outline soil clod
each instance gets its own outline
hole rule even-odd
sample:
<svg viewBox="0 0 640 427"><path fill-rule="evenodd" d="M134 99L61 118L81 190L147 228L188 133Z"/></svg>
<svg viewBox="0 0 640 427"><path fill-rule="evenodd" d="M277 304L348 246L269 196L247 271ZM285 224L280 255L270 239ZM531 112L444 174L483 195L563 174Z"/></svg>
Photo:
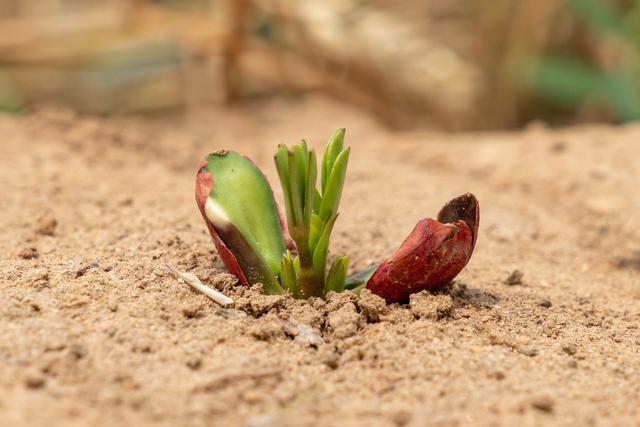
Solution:
<svg viewBox="0 0 640 427"><path fill-rule="evenodd" d="M453 311L453 301L450 295L444 294L434 294L428 291L422 291L418 293L411 295L410 300L409 307L411 311L416 318L421 318L434 320L438 320L450 316Z"/></svg>
<svg viewBox="0 0 640 427"><path fill-rule="evenodd" d="M22 259L28 260L38 258L39 254L37 248L33 247L28 247L23 249L18 252L18 257Z"/></svg>
<svg viewBox="0 0 640 427"><path fill-rule="evenodd" d="M519 270L516 269L511 272L509 276L505 279L504 283L509 286L513 286L522 285L523 283L523 273Z"/></svg>
<svg viewBox="0 0 640 427"><path fill-rule="evenodd" d="M56 228L58 224L56 218L50 215L47 215L40 218L36 223L34 228L36 233L37 234L45 236L54 236Z"/></svg>
<svg viewBox="0 0 640 427"><path fill-rule="evenodd" d="M361 312L369 322L377 322L380 320L380 316L384 314L387 310L387 305L384 299L372 293L367 289L363 289L360 294L357 304Z"/></svg>
<svg viewBox="0 0 640 427"><path fill-rule="evenodd" d="M29 375L25 380L25 386L30 389L40 389L44 387L46 383L46 379L39 375Z"/></svg>
<svg viewBox="0 0 640 427"><path fill-rule="evenodd" d="M553 413L555 403L551 398L546 396L534 398L531 402L531 406L536 409L542 412L549 413Z"/></svg>

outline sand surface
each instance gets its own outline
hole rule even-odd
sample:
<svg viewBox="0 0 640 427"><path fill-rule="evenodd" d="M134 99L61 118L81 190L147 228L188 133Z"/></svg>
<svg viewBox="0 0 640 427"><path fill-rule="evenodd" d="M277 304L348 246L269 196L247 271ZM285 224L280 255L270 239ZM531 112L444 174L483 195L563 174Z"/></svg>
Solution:
<svg viewBox="0 0 640 427"><path fill-rule="evenodd" d="M199 111L179 119L148 120L80 118L67 111L47 107L26 116L0 116L0 417L1 426L95 426L166 425L275 426L640 425L640 126L618 127L594 126L552 131L535 125L522 132L485 134L392 133L351 109L321 98L304 101L274 101L243 109ZM318 149L336 127L348 127L347 141L353 148L341 214L332 243L332 255L349 254L355 271L391 254L420 218L434 216L445 201L468 190L479 197L481 208L480 234L473 258L456 282L437 294L418 293L409 305L386 307L376 296L343 294L307 301L261 295L258 289L239 289L218 260L193 198L197 164L207 152L226 147L246 153L264 169L272 183L277 183L271 157L275 144L305 138ZM234 308L224 310L168 273L165 263L192 273L236 300Z"/></svg>

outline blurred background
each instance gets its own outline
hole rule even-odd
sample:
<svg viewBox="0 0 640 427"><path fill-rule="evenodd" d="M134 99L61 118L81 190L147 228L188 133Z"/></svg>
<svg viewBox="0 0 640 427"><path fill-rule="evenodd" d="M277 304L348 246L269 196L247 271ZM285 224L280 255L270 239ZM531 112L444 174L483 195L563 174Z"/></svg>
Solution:
<svg viewBox="0 0 640 427"><path fill-rule="evenodd" d="M362 0L0 0L0 110L19 113L41 103L60 104L81 112L106 115L148 115L179 114L213 104L247 104L277 97L294 100L319 92L356 106L393 129L432 128L450 130L514 129L539 120L557 126L589 121L620 123L640 118L640 0L445 0L417 1Z"/></svg>

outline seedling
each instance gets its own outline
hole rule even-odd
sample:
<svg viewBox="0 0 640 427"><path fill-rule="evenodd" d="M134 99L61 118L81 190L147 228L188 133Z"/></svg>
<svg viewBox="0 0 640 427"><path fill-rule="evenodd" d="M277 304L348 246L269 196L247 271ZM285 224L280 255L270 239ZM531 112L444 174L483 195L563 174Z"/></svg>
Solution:
<svg viewBox="0 0 640 427"><path fill-rule="evenodd" d="M454 199L442 208L437 221L429 218L421 220L390 259L347 278L348 258L344 256L337 257L328 269L327 263L331 232L337 219L350 151L344 147L345 129L339 129L328 142L319 166L315 152L303 141L291 148L280 144L274 158L284 195L286 228L281 218L271 189L265 177L250 160L232 151L221 150L210 154L201 165L196 179L196 200L221 258L231 273L237 276L242 285L261 283L266 293L277 294L288 292L299 298L323 296L330 291L340 292L347 289L357 292L365 287L390 302L405 302L413 292L440 287L451 281L463 268L471 256L477 236L479 209L475 196L467 194Z"/></svg>

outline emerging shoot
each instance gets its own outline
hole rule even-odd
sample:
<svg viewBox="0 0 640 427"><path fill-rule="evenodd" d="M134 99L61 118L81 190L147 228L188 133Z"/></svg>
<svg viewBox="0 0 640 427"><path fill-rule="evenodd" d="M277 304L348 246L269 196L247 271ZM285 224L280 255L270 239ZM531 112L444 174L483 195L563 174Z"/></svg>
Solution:
<svg viewBox="0 0 640 427"><path fill-rule="evenodd" d="M319 165L315 151L309 150L305 140L290 148L285 145L279 145L274 158L284 197L287 231L294 243L290 243L270 187L263 174L250 160L232 151L218 151L209 155L200 167L196 182L196 200L221 258L231 273L237 276L242 285L261 283L265 292L270 294L289 293L298 298L324 296L328 291L340 292L347 290L358 292L365 287L390 303L408 301L410 294L421 290L441 287L453 280L469 261L477 238L479 219L479 203L471 193L453 199L443 207L436 220L429 218L420 220L392 257L351 276L347 276L349 263L347 256L338 256L328 268L327 264L331 233L336 222L351 149L344 147L345 129L339 129L329 140Z"/></svg>
<svg viewBox="0 0 640 427"><path fill-rule="evenodd" d="M275 160L284 196L288 229L297 249L296 255L287 252L283 258L281 267L282 273L281 284L295 296L306 298L313 296L322 296L329 290L343 289L348 263L346 256L336 259L330 269L328 277L326 266L331 232L338 216L338 209L344 183L350 150L343 148L345 129L339 129L330 140L325 150L321 164L320 191L316 187L318 169L315 151L309 151L306 142L302 141L290 149L284 145L279 145Z"/></svg>

